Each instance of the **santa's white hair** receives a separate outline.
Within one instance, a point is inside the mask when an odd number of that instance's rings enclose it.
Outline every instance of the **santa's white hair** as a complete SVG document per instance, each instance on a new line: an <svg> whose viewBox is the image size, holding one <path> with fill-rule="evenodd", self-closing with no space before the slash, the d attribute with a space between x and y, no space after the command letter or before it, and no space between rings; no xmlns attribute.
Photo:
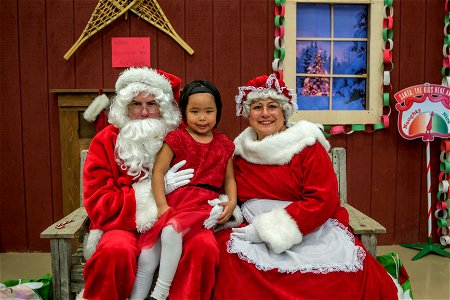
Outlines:
<svg viewBox="0 0 450 300"><path fill-rule="evenodd" d="M117 140L115 150L116 162L120 165L123 170L128 169L128 174L141 180L149 177L149 171L153 166L155 156L161 147L166 134L179 126L181 118L178 106L175 104L171 83L165 76L150 68L129 68L120 75L116 83L116 95L112 100L108 116L108 121L120 130ZM131 120L128 115L128 106L137 95L146 96L152 94L159 107L161 118L156 119L152 118L141 120Z"/></svg>

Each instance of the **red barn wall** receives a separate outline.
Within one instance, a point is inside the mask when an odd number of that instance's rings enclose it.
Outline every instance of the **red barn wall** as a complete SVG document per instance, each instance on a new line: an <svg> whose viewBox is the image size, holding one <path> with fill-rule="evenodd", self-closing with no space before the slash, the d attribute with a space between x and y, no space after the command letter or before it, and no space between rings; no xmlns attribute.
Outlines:
<svg viewBox="0 0 450 300"><path fill-rule="evenodd" d="M113 88L117 75L123 70L111 67L111 37L151 36L151 66L176 74L186 82L195 79L212 80L222 92L224 104L223 119L218 129L233 138L248 124L235 116L234 96L238 87L254 76L270 72L274 46L274 0L196 0L158 1L177 33L196 51L191 57L167 35L130 13L127 17L123 16L89 39L67 61L62 57L78 38L97 4L98 0L1 0L0 82L2 94L0 116L1 145L0 252L17 251L49 251L49 242L39 238L40 232L62 216L61 170L58 108L56 96L48 91L52 89L86 89ZM370 133L358 133L330 137L331 146L344 146L347 150L348 190L348 202L360 210L376 219L387 228L387 233L379 238L379 244L426 241L427 229L425 144L420 140L406 141L399 136L396 126L397 112L393 107L394 101L391 96L390 128ZM399 1L394 0L394 69L391 75L392 94L406 87L426 82L439 83L442 58L444 5L441 1L429 0ZM439 139L431 144L432 195L436 195L439 163Z"/></svg>

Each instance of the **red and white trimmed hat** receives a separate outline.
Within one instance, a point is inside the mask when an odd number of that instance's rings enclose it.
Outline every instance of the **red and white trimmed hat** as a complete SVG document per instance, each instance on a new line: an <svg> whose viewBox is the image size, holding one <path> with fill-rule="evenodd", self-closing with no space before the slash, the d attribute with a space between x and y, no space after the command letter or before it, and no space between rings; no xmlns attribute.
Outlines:
<svg viewBox="0 0 450 300"><path fill-rule="evenodd" d="M180 94L181 83L181 79L176 76L158 69L152 69L147 67L135 68L131 68L127 69L119 75L118 79L115 86L117 95L125 88L138 84L143 84L147 85L152 88L156 89L160 89L164 94L169 95L171 100L178 102Z"/></svg>
<svg viewBox="0 0 450 300"><path fill-rule="evenodd" d="M286 87L285 83L281 80L277 78L275 74L268 75L262 75L254 78L249 81L246 86L238 87L238 95L235 96L236 106L236 115L238 116L242 115L247 118L250 110L250 104L256 100L258 100L270 98L279 102L283 110L286 122L297 108L297 97L295 91Z"/></svg>

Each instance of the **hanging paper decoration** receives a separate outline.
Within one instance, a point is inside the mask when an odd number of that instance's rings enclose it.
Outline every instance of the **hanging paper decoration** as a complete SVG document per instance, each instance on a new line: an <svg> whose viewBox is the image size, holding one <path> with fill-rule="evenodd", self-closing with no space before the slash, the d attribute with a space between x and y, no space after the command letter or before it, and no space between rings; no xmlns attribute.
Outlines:
<svg viewBox="0 0 450 300"><path fill-rule="evenodd" d="M443 245L450 245L449 229L450 229L448 222L450 209L448 204L449 198L450 163L450 140L444 140L441 142L440 167L439 180L437 197L436 208L434 215L437 220L437 233L440 238L440 243ZM441 70L442 82L442 86L446 87L450 87L450 60L449 56L450 52L450 38L448 34L450 30L450 22L449 1L445 0L444 9L445 14L444 21L443 65ZM449 113L447 109L446 116L446 121L450 124Z"/></svg>
<svg viewBox="0 0 450 300"><path fill-rule="evenodd" d="M391 113L391 108L389 104L390 98L390 94L392 90L392 86L390 80L390 75L394 67L392 59L393 41L393 26L394 22L393 15L394 17L393 4L393 0L385 0L384 14L382 35L383 41L383 96L382 94L383 110L384 112L388 111L388 113L383 115L381 119L381 123L373 124L373 130L376 130L389 127L389 117Z"/></svg>
<svg viewBox="0 0 450 300"><path fill-rule="evenodd" d="M88 39L96 33L130 10L141 18L160 29L171 37L187 51L191 55L195 52L182 38L181 39L173 28L156 0L100 0L95 8L87 25L78 39L64 56L66 60L70 58L73 53Z"/></svg>
<svg viewBox="0 0 450 300"><path fill-rule="evenodd" d="M439 181L436 207L435 216L437 219L437 233L440 238L440 243L445 246L446 245L450 245L450 227L448 222L449 220L449 200L450 168L450 140L442 140L440 147L441 152L440 157L440 166Z"/></svg>
<svg viewBox="0 0 450 300"><path fill-rule="evenodd" d="M275 0L275 17L274 21L275 29L275 38L274 42L275 46L274 55L274 59L272 63L272 69L279 79L283 80L283 70L284 66L283 63L285 56L286 51L285 50L284 28L285 16L285 11L286 7L285 6L286 0Z"/></svg>
<svg viewBox="0 0 450 300"><path fill-rule="evenodd" d="M449 56L450 52L450 38L448 34L450 30L450 21L449 4L448 0L445 0L444 10L445 14L444 19L444 33L443 56L443 65L441 71L442 81L442 85L446 86L450 86L450 60Z"/></svg>

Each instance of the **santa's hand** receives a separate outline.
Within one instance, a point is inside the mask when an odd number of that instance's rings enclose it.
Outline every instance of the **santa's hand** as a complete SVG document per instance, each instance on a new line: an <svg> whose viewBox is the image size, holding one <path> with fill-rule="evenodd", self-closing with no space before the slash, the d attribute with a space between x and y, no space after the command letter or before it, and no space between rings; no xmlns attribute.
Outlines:
<svg viewBox="0 0 450 300"><path fill-rule="evenodd" d="M194 176L194 169L187 169L179 171L178 170L186 164L186 160L183 160L176 164L171 168L169 169L164 177L165 183L165 194L168 194L172 192L178 188L185 185L189 183L191 178Z"/></svg>
<svg viewBox="0 0 450 300"><path fill-rule="evenodd" d="M232 228L232 231L231 236L233 236L245 241L249 241L252 243L262 243L263 241L260 237L253 224L244 227L236 228Z"/></svg>
<svg viewBox="0 0 450 300"><path fill-rule="evenodd" d="M224 209L223 206L219 205L221 201L217 198L213 200L209 200L208 203L213 207L210 213L210 216L205 220L203 224L206 229L210 229L214 227L217 224L218 220Z"/></svg>

